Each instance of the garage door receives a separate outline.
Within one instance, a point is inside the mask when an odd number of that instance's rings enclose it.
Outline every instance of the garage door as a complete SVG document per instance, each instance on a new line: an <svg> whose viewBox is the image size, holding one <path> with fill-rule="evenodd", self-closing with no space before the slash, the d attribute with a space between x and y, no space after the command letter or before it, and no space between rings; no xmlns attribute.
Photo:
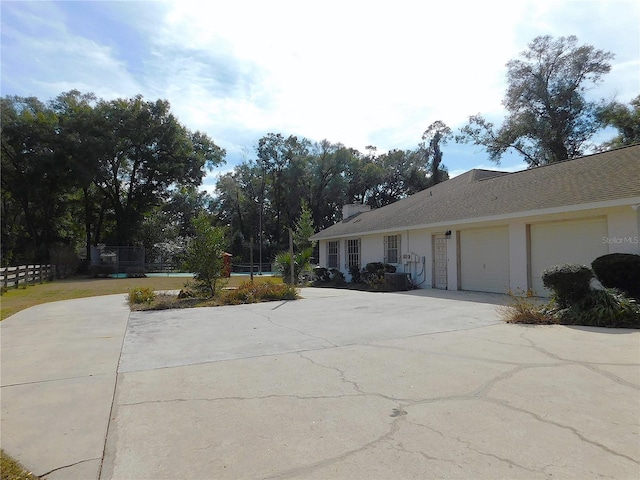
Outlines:
<svg viewBox="0 0 640 480"><path fill-rule="evenodd" d="M509 290L509 242L508 227L503 228L477 229L461 231L460 236L460 264L461 286L462 290L484 291L488 292L505 293Z"/></svg>
<svg viewBox="0 0 640 480"><path fill-rule="evenodd" d="M577 263L589 266L594 259L609 252L607 245L602 238L607 236L607 225L605 217L585 220L547 223L530 225L530 259L531 287L538 295L549 295L549 291L542 285L541 274L544 269L551 266L568 263Z"/></svg>

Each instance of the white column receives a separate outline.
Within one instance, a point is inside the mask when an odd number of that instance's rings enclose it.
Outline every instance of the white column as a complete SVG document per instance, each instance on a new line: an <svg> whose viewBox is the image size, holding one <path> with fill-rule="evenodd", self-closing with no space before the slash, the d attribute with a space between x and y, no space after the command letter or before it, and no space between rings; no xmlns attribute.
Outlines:
<svg viewBox="0 0 640 480"><path fill-rule="evenodd" d="M459 290L459 286L458 249L458 243L459 239L457 230L451 230L451 234L447 240L447 276L448 290Z"/></svg>
<svg viewBox="0 0 640 480"><path fill-rule="evenodd" d="M516 221L509 224L509 261L510 287L511 291L515 293L526 292L528 285L528 249L527 226L525 222L520 221Z"/></svg>

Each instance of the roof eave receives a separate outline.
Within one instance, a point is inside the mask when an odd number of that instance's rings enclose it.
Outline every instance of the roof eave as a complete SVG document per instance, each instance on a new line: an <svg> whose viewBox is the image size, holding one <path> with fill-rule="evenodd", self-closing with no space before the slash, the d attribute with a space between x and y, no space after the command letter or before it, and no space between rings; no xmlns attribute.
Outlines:
<svg viewBox="0 0 640 480"><path fill-rule="evenodd" d="M595 209L628 206L638 209L640 204L640 196L582 204L570 205L503 214L446 221L426 224L421 224L397 228L378 229L374 230L350 232L339 235L323 236L321 231L309 238L315 241L348 238L364 235L371 235L402 231L425 229L433 229L476 223L510 220L517 218L525 218L543 215L549 215L563 213L568 213Z"/></svg>

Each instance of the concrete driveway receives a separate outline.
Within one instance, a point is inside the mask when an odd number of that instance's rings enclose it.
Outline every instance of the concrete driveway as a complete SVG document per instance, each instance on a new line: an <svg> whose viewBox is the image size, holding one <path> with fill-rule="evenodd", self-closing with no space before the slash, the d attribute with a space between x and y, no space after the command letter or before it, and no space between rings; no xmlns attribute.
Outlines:
<svg viewBox="0 0 640 480"><path fill-rule="evenodd" d="M371 293L324 289L302 289L303 300L204 309L129 313L123 295L59 302L30 308L0 323L2 339L2 447L36 473L48 479L172 479L307 478L311 479L500 478L639 478L640 467L640 331L502 324L495 310L506 298L497 295L425 290L402 293Z"/></svg>

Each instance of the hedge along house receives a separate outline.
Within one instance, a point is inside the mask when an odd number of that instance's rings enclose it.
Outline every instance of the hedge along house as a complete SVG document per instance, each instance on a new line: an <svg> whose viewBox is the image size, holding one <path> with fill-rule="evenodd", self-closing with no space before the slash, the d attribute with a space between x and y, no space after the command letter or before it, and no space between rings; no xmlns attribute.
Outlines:
<svg viewBox="0 0 640 480"><path fill-rule="evenodd" d="M354 265L360 268L371 262L382 262L395 265L398 272L407 272L417 287L504 293L532 289L539 295L548 295L541 281L541 272L549 266L566 263L590 264L595 258L608 253L640 253L640 145L636 145L513 173L475 169L382 208L368 211L361 205L344 207L342 221L310 237L319 242L319 264L323 267L340 269L349 280L349 267Z"/></svg>

